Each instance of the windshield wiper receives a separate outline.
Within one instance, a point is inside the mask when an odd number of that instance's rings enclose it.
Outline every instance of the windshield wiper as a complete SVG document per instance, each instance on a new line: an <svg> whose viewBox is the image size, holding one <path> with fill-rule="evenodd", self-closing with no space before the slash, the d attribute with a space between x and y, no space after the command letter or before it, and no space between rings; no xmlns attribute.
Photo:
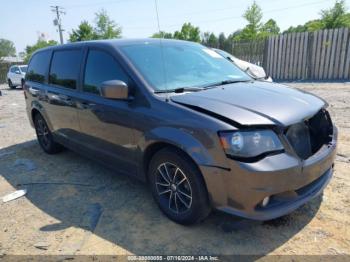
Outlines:
<svg viewBox="0 0 350 262"><path fill-rule="evenodd" d="M203 86L201 86L205 89L206 89L218 86L226 85L235 83L250 82L252 81L250 80L224 80L222 81L221 81L213 83Z"/></svg>
<svg viewBox="0 0 350 262"><path fill-rule="evenodd" d="M225 80L221 81L205 85L198 87L182 87L173 89L155 90L154 93L175 93L192 92L196 92L208 89L213 87L230 84L237 83L246 82L250 82L253 80Z"/></svg>
<svg viewBox="0 0 350 262"><path fill-rule="evenodd" d="M205 89L206 88L198 87L183 87L179 88L171 89L165 90L167 89L163 90L155 90L154 93L176 93L191 92L195 92L200 91Z"/></svg>

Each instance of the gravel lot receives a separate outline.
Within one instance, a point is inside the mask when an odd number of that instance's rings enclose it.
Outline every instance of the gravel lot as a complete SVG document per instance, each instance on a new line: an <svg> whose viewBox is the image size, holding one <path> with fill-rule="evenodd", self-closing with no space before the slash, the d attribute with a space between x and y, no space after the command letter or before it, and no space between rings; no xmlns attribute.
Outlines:
<svg viewBox="0 0 350 262"><path fill-rule="evenodd" d="M259 256L270 254L350 254L350 83L314 84L290 84L316 94L329 101L331 114L339 129L339 146L334 177L321 198L317 198L285 217L264 223L260 223L242 219L215 212L202 223L191 227L180 226L165 218L155 204L148 190L143 184L114 172L68 150L57 155L47 155L40 149L26 115L24 99L22 90L9 90L6 85L1 85L0 110L0 197L20 188L27 188L27 196L5 203L0 202L0 255L9 254L23 255L28 254L54 255L93 254L193 254L255 254Z"/></svg>

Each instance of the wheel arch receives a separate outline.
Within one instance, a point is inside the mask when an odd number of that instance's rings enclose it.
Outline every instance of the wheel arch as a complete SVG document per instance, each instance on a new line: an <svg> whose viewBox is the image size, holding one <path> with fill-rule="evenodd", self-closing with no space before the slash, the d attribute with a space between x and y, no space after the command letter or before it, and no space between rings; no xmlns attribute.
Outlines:
<svg viewBox="0 0 350 262"><path fill-rule="evenodd" d="M43 117L47 124L51 132L52 132L53 129L51 123L48 118L46 114L45 113L44 109L37 101L33 101L31 104L31 112L30 110L31 123L35 124L34 123L34 118L36 114L40 114Z"/></svg>

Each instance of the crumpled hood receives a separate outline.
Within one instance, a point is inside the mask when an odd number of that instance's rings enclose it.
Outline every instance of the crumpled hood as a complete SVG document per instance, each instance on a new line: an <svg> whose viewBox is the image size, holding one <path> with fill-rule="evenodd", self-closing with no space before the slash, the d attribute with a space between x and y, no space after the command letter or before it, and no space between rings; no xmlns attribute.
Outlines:
<svg viewBox="0 0 350 262"><path fill-rule="evenodd" d="M236 83L202 91L182 94L171 96L171 101L181 104L202 109L229 119L236 122L241 125L272 125L287 126L301 121L304 119L312 116L325 106L325 102L321 99L309 93L290 88L280 84L256 81L252 82Z"/></svg>

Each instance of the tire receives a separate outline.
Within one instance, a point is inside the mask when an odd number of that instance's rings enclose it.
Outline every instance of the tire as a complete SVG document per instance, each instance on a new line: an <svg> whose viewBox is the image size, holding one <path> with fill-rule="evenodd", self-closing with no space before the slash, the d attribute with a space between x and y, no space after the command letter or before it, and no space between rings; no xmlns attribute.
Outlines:
<svg viewBox="0 0 350 262"><path fill-rule="evenodd" d="M10 79L8 79L8 85L10 89L14 89L16 86L15 87Z"/></svg>
<svg viewBox="0 0 350 262"><path fill-rule="evenodd" d="M50 131L46 122L42 116L38 113L34 115L34 124L37 136L38 141L41 147L46 153L51 154L55 154L61 152L63 148L62 146L54 141L53 138L51 131Z"/></svg>
<svg viewBox="0 0 350 262"><path fill-rule="evenodd" d="M25 80L23 78L21 81L21 88L24 89Z"/></svg>
<svg viewBox="0 0 350 262"><path fill-rule="evenodd" d="M161 210L167 217L179 224L188 225L196 223L204 219L209 214L211 210L208 198L206 187L199 169L187 155L181 151L170 147L161 150L155 154L150 163L148 174L148 178L153 197Z"/></svg>

